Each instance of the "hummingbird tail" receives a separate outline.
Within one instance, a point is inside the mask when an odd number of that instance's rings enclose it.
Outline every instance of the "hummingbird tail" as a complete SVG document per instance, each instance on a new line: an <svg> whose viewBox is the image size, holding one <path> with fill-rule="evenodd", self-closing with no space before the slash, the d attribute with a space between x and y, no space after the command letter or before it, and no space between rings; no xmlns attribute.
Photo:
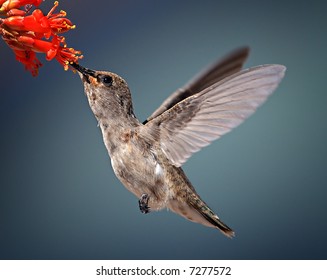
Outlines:
<svg viewBox="0 0 327 280"><path fill-rule="evenodd" d="M199 223L206 226L216 228L220 230L224 235L230 238L234 237L235 235L234 231L221 221L217 215L207 206L205 202L201 200L199 196L193 193L189 195L187 202L183 202L176 200L171 200L168 207L174 212L193 222Z"/></svg>
<svg viewBox="0 0 327 280"><path fill-rule="evenodd" d="M218 218L218 216L208 208L208 209L210 213L208 214L205 212L200 213L201 215L215 227L221 231L224 235L230 238L234 237L235 235L234 231L230 228Z"/></svg>

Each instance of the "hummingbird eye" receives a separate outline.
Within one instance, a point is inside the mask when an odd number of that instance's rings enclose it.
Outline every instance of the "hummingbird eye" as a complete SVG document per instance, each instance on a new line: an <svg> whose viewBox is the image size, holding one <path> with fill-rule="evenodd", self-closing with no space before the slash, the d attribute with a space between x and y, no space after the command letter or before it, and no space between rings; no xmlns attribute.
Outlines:
<svg viewBox="0 0 327 280"><path fill-rule="evenodd" d="M112 81L113 81L112 77L108 75L98 75L97 79L103 84L108 87L110 87L112 85Z"/></svg>

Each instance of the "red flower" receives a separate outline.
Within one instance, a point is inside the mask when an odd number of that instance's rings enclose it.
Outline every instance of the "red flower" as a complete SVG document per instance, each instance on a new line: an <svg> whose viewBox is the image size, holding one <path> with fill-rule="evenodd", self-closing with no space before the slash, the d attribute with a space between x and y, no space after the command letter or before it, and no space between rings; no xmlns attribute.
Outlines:
<svg viewBox="0 0 327 280"><path fill-rule="evenodd" d="M24 11L15 8L26 4L38 6L41 1L37 0L33 1L21 0L8 0L6 1L0 0L0 12L5 12L7 17L3 19L0 18L0 34L9 47L12 48L16 55L16 59L20 62L24 64L26 69L31 72L33 76L37 75L39 67L42 65L36 57L35 53L45 53L47 60L57 59L60 64L63 65L65 70L69 69L69 64L77 61L82 57L81 52L66 47L65 38L57 34L65 32L75 28L69 19L65 18L66 14L63 10L58 13L53 13L58 5L57 0L53 7L46 16L38 9L34 10L29 16L28 14L30 7Z"/></svg>
<svg viewBox="0 0 327 280"><path fill-rule="evenodd" d="M46 59L49 60L56 58L61 65L63 65L65 70L68 70L69 63L74 62L76 63L81 53L78 51L76 51L72 48L66 48L65 41L64 37L55 36L51 42L41 40L37 39L27 36L20 36L17 41L28 47L34 52L40 52L46 53Z"/></svg>
<svg viewBox="0 0 327 280"><path fill-rule="evenodd" d="M66 18L64 18L67 14L63 11L61 11L57 14L53 14L54 10L58 6L58 2L55 2L53 7L50 11L47 16L44 16L41 10L38 9L34 10L32 14L28 16L16 15L10 17L3 20L3 24L13 30L20 31L32 31L35 33L40 33L41 36L45 36L46 39L49 39L52 34L62 33L75 28L75 25L72 24L71 21Z"/></svg>

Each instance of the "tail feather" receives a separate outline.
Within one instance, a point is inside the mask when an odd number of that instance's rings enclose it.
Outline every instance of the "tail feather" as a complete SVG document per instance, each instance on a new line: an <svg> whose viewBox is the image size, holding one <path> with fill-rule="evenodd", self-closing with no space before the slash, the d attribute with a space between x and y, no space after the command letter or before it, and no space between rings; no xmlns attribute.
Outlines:
<svg viewBox="0 0 327 280"><path fill-rule="evenodd" d="M207 205L197 194L193 193L188 196L188 200L186 202L175 199L174 200L170 200L168 204L168 208L174 212L193 222L199 223L206 226L216 228L220 230L224 235L230 238L234 237L235 235L234 231L225 224L219 218Z"/></svg>
<svg viewBox="0 0 327 280"><path fill-rule="evenodd" d="M193 194L189 200L189 204L203 217L210 223L212 227L214 227L218 229L225 235L230 238L234 237L235 235L234 231L225 224L219 218L210 208L198 195Z"/></svg>
<svg viewBox="0 0 327 280"><path fill-rule="evenodd" d="M209 214L205 212L199 212L201 215L215 227L221 231L224 235L230 238L234 237L235 236L235 232L219 219L217 215L213 213L209 207L208 208L209 212L210 210L210 214Z"/></svg>

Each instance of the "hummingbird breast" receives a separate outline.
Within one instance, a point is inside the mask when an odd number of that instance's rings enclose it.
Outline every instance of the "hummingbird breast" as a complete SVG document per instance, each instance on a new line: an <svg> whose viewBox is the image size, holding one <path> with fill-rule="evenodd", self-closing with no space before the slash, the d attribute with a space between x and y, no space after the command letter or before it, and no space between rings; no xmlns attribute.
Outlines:
<svg viewBox="0 0 327 280"><path fill-rule="evenodd" d="M149 195L149 201L148 203L151 210L160 210L166 207L169 195L169 190L165 183L165 173L162 165L158 160L154 152L150 149L143 149L141 143L135 144L129 141L116 146L115 150L109 154L111 158L111 162L114 172L117 177L129 191L139 198L144 194Z"/></svg>

